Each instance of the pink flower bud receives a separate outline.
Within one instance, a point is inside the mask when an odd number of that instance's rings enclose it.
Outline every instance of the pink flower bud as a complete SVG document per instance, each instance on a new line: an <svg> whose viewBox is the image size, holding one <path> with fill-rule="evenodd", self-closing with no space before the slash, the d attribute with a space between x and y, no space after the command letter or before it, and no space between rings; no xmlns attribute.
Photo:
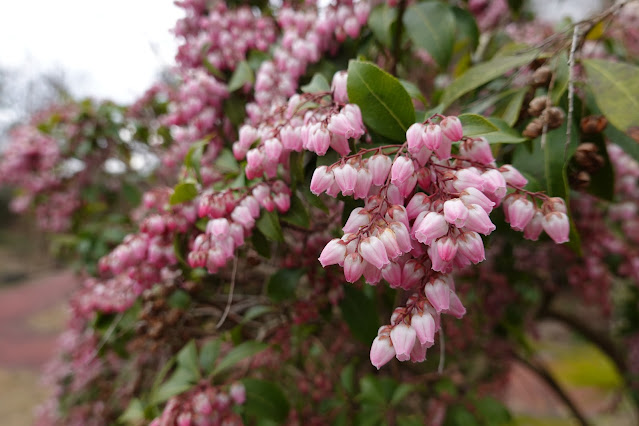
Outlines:
<svg viewBox="0 0 639 426"><path fill-rule="evenodd" d="M266 156L270 162L274 162L278 161L283 149L283 147L280 141L274 138L272 138L265 141L265 150Z"/></svg>
<svg viewBox="0 0 639 426"><path fill-rule="evenodd" d="M360 168L357 172L357 179L354 194L354 198L359 199L364 199L368 196L372 183L372 176L370 172L365 168Z"/></svg>
<svg viewBox="0 0 639 426"><path fill-rule="evenodd" d="M441 279L437 278L433 282L426 285L425 288L425 294L428 300L433 307L438 313L445 310L449 309L450 297L450 290L447 284Z"/></svg>
<svg viewBox="0 0 639 426"><path fill-rule="evenodd" d="M437 240L437 249L439 257L445 262L450 262L455 258L458 248L456 241L456 239L448 236L445 236Z"/></svg>
<svg viewBox="0 0 639 426"><path fill-rule="evenodd" d="M570 226L568 217L564 212L555 212L546 214L543 219L542 224L544 230L557 245L569 241Z"/></svg>
<svg viewBox="0 0 639 426"><path fill-rule="evenodd" d="M412 249L412 245L410 235L407 227L404 223L395 221L389 224L390 229L394 232L397 243L399 248L402 253L409 253Z"/></svg>
<svg viewBox="0 0 639 426"><path fill-rule="evenodd" d="M406 211L409 220L413 220L421 213L428 210L430 207L430 203L429 199L426 194L419 192L414 195L406 206Z"/></svg>
<svg viewBox="0 0 639 426"><path fill-rule="evenodd" d="M372 236L364 239L359 246L359 252L364 259L376 268L381 269L390 262L384 244L376 237Z"/></svg>
<svg viewBox="0 0 639 426"><path fill-rule="evenodd" d="M291 203L291 199L289 194L285 193L278 193L273 196L273 201L277 208L280 213L285 213L289 210Z"/></svg>
<svg viewBox="0 0 639 426"><path fill-rule="evenodd" d="M354 137L359 137L354 135L359 135L358 129L354 128L352 124L348 118L343 114L339 113L332 116L327 127L328 131L334 134L342 136L348 139Z"/></svg>
<svg viewBox="0 0 639 426"><path fill-rule="evenodd" d="M362 258L357 252L347 255L344 261L344 270L345 278L347 282L354 283L359 280L363 273L366 266L366 264Z"/></svg>
<svg viewBox="0 0 639 426"><path fill-rule="evenodd" d="M347 84L347 71L340 71L335 73L332 80L331 89L333 94L333 98L336 103L348 103Z"/></svg>
<svg viewBox="0 0 639 426"><path fill-rule="evenodd" d="M435 321L431 314L427 312L420 314L414 314L411 319L411 327L416 330L416 335L419 341L422 345L433 344L436 331Z"/></svg>
<svg viewBox="0 0 639 426"><path fill-rule="evenodd" d="M334 175L332 171L328 171L327 166L319 166L314 172L311 180L310 189L313 194L318 195L327 190L334 182Z"/></svg>
<svg viewBox="0 0 639 426"><path fill-rule="evenodd" d="M425 275L425 270L424 266L414 259L409 259L404 265L402 272L402 288L406 289L410 289L420 283L422 279Z"/></svg>
<svg viewBox="0 0 639 426"><path fill-rule="evenodd" d="M408 146L408 151L412 154L416 154L424 147L425 127L422 123L415 123L409 127L406 133L406 138Z"/></svg>
<svg viewBox="0 0 639 426"><path fill-rule="evenodd" d="M468 187L461 193L460 197L463 202L468 205L472 204L476 204L481 206L486 212L486 213L490 213L495 205L496 204L487 197L486 197L484 193L473 187Z"/></svg>
<svg viewBox="0 0 639 426"><path fill-rule="evenodd" d="M523 231L535 214L536 209L533 203L524 197L517 197L514 201L508 205L508 218L511 226L514 230Z"/></svg>
<svg viewBox="0 0 639 426"><path fill-rule="evenodd" d="M383 244L386 250L389 259L394 259L403 253L399 246L395 234L393 230L389 228L385 228L378 236L378 237Z"/></svg>
<svg viewBox="0 0 639 426"><path fill-rule="evenodd" d="M250 211L248 207L244 206L238 206L232 211L231 216L232 220L238 223L247 229L253 228L255 221L254 217L252 216Z"/></svg>
<svg viewBox="0 0 639 426"><path fill-rule="evenodd" d="M528 182L526 178L515 168L511 165L507 164L499 168L499 170L507 183L517 188L521 188L525 187Z"/></svg>
<svg viewBox="0 0 639 426"><path fill-rule="evenodd" d="M330 146L338 153L342 156L347 156L350 152L350 147L347 138L336 134L332 134L330 141Z"/></svg>
<svg viewBox="0 0 639 426"><path fill-rule="evenodd" d="M440 257L438 248L439 240L435 240L430 245L427 250L428 256L431 262L431 268L435 271L443 273L448 273L452 272L452 266L451 262L446 262Z"/></svg>
<svg viewBox="0 0 639 426"><path fill-rule="evenodd" d="M377 336L374 340L371 346L370 355L371 364L379 370L381 366L385 365L387 363L394 357L396 353L394 348L391 343L391 339L387 336Z"/></svg>
<svg viewBox="0 0 639 426"><path fill-rule="evenodd" d="M236 404L240 405L244 403L246 399L246 393L244 385L240 383L235 383L231 385L230 392L229 392L231 397L235 403Z"/></svg>
<svg viewBox="0 0 639 426"><path fill-rule="evenodd" d="M455 292L451 290L449 297L449 306L448 313L449 313L458 319L460 319L466 314L466 310L461 301Z"/></svg>
<svg viewBox="0 0 639 426"><path fill-rule="evenodd" d="M475 188L480 191L483 191L484 187L484 179L478 174L468 169L460 169L455 174L455 178L453 182L453 187L459 191L463 191L470 187Z"/></svg>
<svg viewBox="0 0 639 426"><path fill-rule="evenodd" d="M366 264L363 275L367 284L375 285L381 281L382 275L382 270L367 262L365 262Z"/></svg>
<svg viewBox="0 0 639 426"><path fill-rule="evenodd" d="M346 223L342 229L346 233L356 233L359 231L360 227L368 225L370 222L370 215L368 211L360 207L358 207L352 210Z"/></svg>
<svg viewBox="0 0 639 426"><path fill-rule="evenodd" d="M412 160L404 156L399 156L393 163L391 171L391 182L396 185L405 182L414 172L414 166Z"/></svg>
<svg viewBox="0 0 639 426"><path fill-rule="evenodd" d="M431 346L427 345L423 345L419 343L416 342L412 349L410 358L411 362L416 363L425 361L426 359L427 348Z"/></svg>
<svg viewBox="0 0 639 426"><path fill-rule="evenodd" d="M298 152L302 150L302 142L300 128L298 127L293 127L290 125L285 125L280 132L280 137L282 144L284 148L290 151L294 151Z"/></svg>
<svg viewBox="0 0 639 426"><path fill-rule="evenodd" d="M342 264L346 256L346 245L341 239L336 238L332 240L325 246L318 259L323 267L335 264Z"/></svg>
<svg viewBox="0 0 639 426"><path fill-rule="evenodd" d="M441 127L435 123L427 125L423 134L423 141L426 148L432 151L436 151L442 143L442 134Z"/></svg>
<svg viewBox="0 0 639 426"><path fill-rule="evenodd" d="M348 104L344 106L341 112L349 121L353 129L353 133L350 137L357 139L364 135L366 131L363 122L361 111L358 105L354 104Z"/></svg>
<svg viewBox="0 0 639 426"><path fill-rule="evenodd" d="M451 155L452 145L452 141L445 136L443 136L442 141L439 147L434 152L438 159L442 160L446 160L450 159Z"/></svg>
<svg viewBox="0 0 639 426"><path fill-rule="evenodd" d="M458 117L454 116L448 116L441 121L440 126L443 133L446 137L452 141L460 141L463 136L463 131L461 122Z"/></svg>
<svg viewBox="0 0 639 426"><path fill-rule="evenodd" d="M538 210L536 210L532 218L524 230L524 238L534 241L537 241L543 229L543 225L544 215Z"/></svg>
<svg viewBox="0 0 639 426"><path fill-rule="evenodd" d="M418 241L424 244L429 244L434 240L443 236L448 232L449 226L442 214L433 212L429 212L419 224L419 227L414 231L415 237Z"/></svg>
<svg viewBox="0 0 639 426"><path fill-rule="evenodd" d="M482 234L487 235L494 231L496 227L491 221L487 213L479 205L475 204L471 204L468 208L469 214L464 226L464 230L478 232Z"/></svg>
<svg viewBox="0 0 639 426"><path fill-rule="evenodd" d="M239 131L239 140L238 142L241 148L246 151L250 148L253 143L258 139L258 135L257 130L252 127L248 125L243 125Z"/></svg>
<svg viewBox="0 0 639 426"><path fill-rule="evenodd" d="M490 145L485 138L481 137L463 142L460 146L460 154L472 161L487 165L495 162Z"/></svg>
<svg viewBox="0 0 639 426"><path fill-rule="evenodd" d="M498 199L502 199L506 195L507 189L507 185L505 180L501 173L495 169L491 169L483 173L481 176L484 181L484 186L483 191L489 195L493 195Z"/></svg>
<svg viewBox="0 0 639 426"><path fill-rule="evenodd" d="M390 333L390 338L396 353L396 358L400 361L406 361L410 359L410 355L416 340L416 331L411 327L402 322L394 327Z"/></svg>
<svg viewBox="0 0 639 426"><path fill-rule="evenodd" d="M400 205L404 204L404 196L402 192L396 185L392 184L390 184L387 189L386 196L389 203L395 205Z"/></svg>
<svg viewBox="0 0 639 426"><path fill-rule="evenodd" d="M385 266L382 270L382 276L389 284L391 288L399 288L402 284L402 268L398 263L394 262L390 262L389 264Z"/></svg>
<svg viewBox="0 0 639 426"><path fill-rule="evenodd" d="M567 213L566 207L565 203L563 199L558 197L552 197L545 201L543 205L544 213L557 212Z"/></svg>
<svg viewBox="0 0 639 426"><path fill-rule="evenodd" d="M485 259L485 252L483 242L479 234L475 232L463 232L457 239L458 253L462 254L466 258L473 263L477 264Z"/></svg>
<svg viewBox="0 0 639 426"><path fill-rule="evenodd" d="M454 225L458 228L463 227L466 220L468 216L468 209L462 200L458 198L445 201L444 204L444 216L447 222Z"/></svg>
<svg viewBox="0 0 639 426"><path fill-rule="evenodd" d="M338 167L333 171L335 178L335 180L341 191L343 195L352 195L354 191L357 181L357 171L354 167L347 163Z"/></svg>
<svg viewBox="0 0 639 426"><path fill-rule="evenodd" d="M327 151L330 146L331 138L329 131L318 123L318 124L313 127L309 136L308 149L316 153L320 156L325 155Z"/></svg>
<svg viewBox="0 0 639 426"><path fill-rule="evenodd" d="M215 237L223 237L229 234L230 228L230 224L228 220L224 218L220 218L211 220L207 223L206 230L207 234L211 234Z"/></svg>
<svg viewBox="0 0 639 426"><path fill-rule="evenodd" d="M385 155L381 154L376 154L368 159L367 166L372 176L372 183L379 186L384 184L388 176L391 169L392 163L391 158Z"/></svg>
<svg viewBox="0 0 639 426"><path fill-rule="evenodd" d="M386 211L385 219L390 222L395 221L403 223L407 227L405 228L410 228L408 216L405 207L402 205L393 205Z"/></svg>

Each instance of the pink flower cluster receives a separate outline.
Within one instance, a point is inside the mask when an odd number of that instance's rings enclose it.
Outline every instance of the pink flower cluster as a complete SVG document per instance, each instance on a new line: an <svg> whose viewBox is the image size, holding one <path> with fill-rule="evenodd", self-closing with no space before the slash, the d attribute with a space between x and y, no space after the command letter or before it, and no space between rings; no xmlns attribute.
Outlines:
<svg viewBox="0 0 639 426"><path fill-rule="evenodd" d="M199 216L210 218L206 226L205 233L198 235L194 240L188 256L188 261L191 267L206 267L210 273L216 273L218 269L226 265L227 261L236 255L235 249L243 245L246 237L254 227L256 219L260 216L261 207L270 212L276 210L281 213L286 213L290 207L290 197L291 193L289 188L283 181L275 181L270 184L262 183L253 187L251 192L237 198L233 194L232 190L222 192L202 195L199 207Z"/></svg>
<svg viewBox="0 0 639 426"><path fill-rule="evenodd" d="M329 241L318 259L323 267L335 264L343 266L346 282L357 282L363 275L366 282L374 285L384 279L393 287L416 293L391 324L382 328L371 353L372 363L378 367L387 362L392 348L400 361L410 360L413 347L417 351L411 359L424 360L427 339L424 334L420 340L422 346L416 347L411 319L415 313L423 314L425 305L431 314L450 313L461 318L465 311L455 292L452 279L447 274L485 259L484 247L480 234L489 235L495 228L488 214L506 197L509 186L517 191L504 202L513 229L525 230L536 211L535 204L518 193L527 182L515 168L509 165L497 168L488 142L483 138L464 138L461 123L457 117L435 116L425 122L412 125L406 133L406 142L401 145L362 150L331 165L317 168L311 182L311 189L316 195L325 192L334 197L340 194L366 200L364 207L354 209L343 228L344 236ZM543 225L556 242L567 241L568 223L564 205L551 198L544 205L539 231ZM451 151L454 142L459 142L459 154L453 155ZM528 237L534 237L532 229Z"/></svg>
<svg viewBox="0 0 639 426"><path fill-rule="evenodd" d="M234 405L243 405L246 399L246 392L244 386L240 383L234 383L226 391L207 383L199 386L181 395L171 398L167 403L161 415L150 422L150 426L222 426L243 425L242 419L233 409Z"/></svg>
<svg viewBox="0 0 639 426"><path fill-rule="evenodd" d="M184 68L197 68L203 66L203 57L212 65L219 70L234 70L238 63L245 59L247 53L251 50L266 51L275 40L277 35L274 22L272 18L255 13L252 9L246 6L231 9L223 2L217 2L212 10L208 10L208 2L197 0L186 0L175 3L186 11L186 16L178 21L174 30L175 35L183 38L184 42L178 49L176 60Z"/></svg>

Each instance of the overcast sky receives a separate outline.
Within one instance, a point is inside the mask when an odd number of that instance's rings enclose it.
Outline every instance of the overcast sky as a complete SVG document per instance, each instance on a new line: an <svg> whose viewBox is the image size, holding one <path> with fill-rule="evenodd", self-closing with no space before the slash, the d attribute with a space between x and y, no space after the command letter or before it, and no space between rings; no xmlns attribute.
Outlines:
<svg viewBox="0 0 639 426"><path fill-rule="evenodd" d="M19 70L26 76L48 70L63 70L71 82L74 95L102 97L121 102L130 102L143 92L154 80L161 68L172 64L176 48L176 42L170 30L183 12L169 0L0 0L0 68Z"/></svg>

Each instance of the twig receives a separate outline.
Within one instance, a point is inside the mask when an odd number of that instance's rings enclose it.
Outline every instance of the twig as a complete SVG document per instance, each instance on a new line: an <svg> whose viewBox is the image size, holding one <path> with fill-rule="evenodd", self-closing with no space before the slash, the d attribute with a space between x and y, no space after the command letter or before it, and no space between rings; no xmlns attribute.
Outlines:
<svg viewBox="0 0 639 426"><path fill-rule="evenodd" d="M540 362L533 362L526 359L515 353L513 353L514 358L545 382L557 395L559 397L579 423L583 426L588 426L589 424L585 417L549 372Z"/></svg>
<svg viewBox="0 0 639 426"><path fill-rule="evenodd" d="M222 326L226 319L230 311L231 306L232 302L235 284L237 272L238 258L237 253L234 257L233 266L232 276L230 286L228 298L226 306L222 316L216 326L216 329L218 329Z"/></svg>
<svg viewBox="0 0 639 426"><path fill-rule="evenodd" d="M574 67L575 63L574 59L578 41L581 37L580 24L576 24L573 29L573 33L570 52L568 60L569 73L568 82L568 114L567 121L566 140L564 150L564 160L565 162L571 141L571 133L574 109Z"/></svg>
<svg viewBox="0 0 639 426"><path fill-rule="evenodd" d="M445 339L443 329L444 328L440 328L439 333L440 352L440 356L438 368L438 372L440 375L443 374L445 365Z"/></svg>

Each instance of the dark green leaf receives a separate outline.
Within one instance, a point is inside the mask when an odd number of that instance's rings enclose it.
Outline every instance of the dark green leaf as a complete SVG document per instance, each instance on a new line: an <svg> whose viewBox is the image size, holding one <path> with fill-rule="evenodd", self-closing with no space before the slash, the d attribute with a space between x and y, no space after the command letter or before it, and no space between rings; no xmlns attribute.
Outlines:
<svg viewBox="0 0 639 426"><path fill-rule="evenodd" d="M496 57L489 61L475 66L467 70L463 75L452 82L445 90L441 99L441 103L445 110L457 99L467 93L503 75L509 70L529 63L537 57L540 53L534 51L515 56L502 56Z"/></svg>
<svg viewBox="0 0 639 426"><path fill-rule="evenodd" d="M132 205L136 206L140 203L142 195L140 190L138 187L127 182L124 182L122 186L122 192L125 199Z"/></svg>
<svg viewBox="0 0 639 426"><path fill-rule="evenodd" d="M256 223L257 229L268 239L273 241L282 242L284 241L282 232L277 213L264 210L259 218Z"/></svg>
<svg viewBox="0 0 639 426"><path fill-rule="evenodd" d="M494 398L487 396L476 401L474 405L485 424L497 426L509 424L512 419L510 414L504 405Z"/></svg>
<svg viewBox="0 0 639 426"><path fill-rule="evenodd" d="M167 302L170 307L184 310L187 309L190 304L191 300L191 296L183 290L179 289L174 291L168 299Z"/></svg>
<svg viewBox="0 0 639 426"><path fill-rule="evenodd" d="M267 295L276 302L292 298L294 296L299 280L305 273L305 269L280 269L269 278L267 286Z"/></svg>
<svg viewBox="0 0 639 426"><path fill-rule="evenodd" d="M176 185L174 189L173 193L170 198L170 204L172 205L179 204L185 202L190 201L196 197L198 192L195 184L191 182L181 182Z"/></svg>
<svg viewBox="0 0 639 426"><path fill-rule="evenodd" d="M478 422L475 418L463 405L459 404L450 405L447 410L445 419L444 426L479 426Z"/></svg>
<svg viewBox="0 0 639 426"><path fill-rule="evenodd" d="M329 212L328 208L321 199L321 198L311 193L306 185L302 190L302 194L306 200L310 205L319 209L327 213Z"/></svg>
<svg viewBox="0 0 639 426"><path fill-rule="evenodd" d="M526 141L527 139L521 135L518 131L514 129L507 123L502 119L495 117L488 117L489 121L498 128L499 131L483 135L491 144L502 143L512 144L519 143Z"/></svg>
<svg viewBox="0 0 639 426"><path fill-rule="evenodd" d="M434 1L417 3L407 8L406 12L403 16L403 21L407 35L416 46L425 49L439 65L443 70L447 66L452 55L455 39L455 17L450 7L442 3Z"/></svg>
<svg viewBox="0 0 639 426"><path fill-rule="evenodd" d="M405 141L405 133L409 126L414 123L414 108L410 96L396 78L382 70L374 64L370 63L351 60L348 69L347 89L350 102L358 105L362 113L363 120L366 125L381 135L397 141Z"/></svg>
<svg viewBox="0 0 639 426"><path fill-rule="evenodd" d="M455 19L456 37L456 49L468 49L469 52L474 52L478 45L479 41L479 30L474 17L470 12L464 9L454 6L452 10Z"/></svg>
<svg viewBox="0 0 639 426"><path fill-rule="evenodd" d="M199 364L201 369L208 375L212 372L216 361L219 355L220 350L221 346L221 341L217 339L209 341L201 348L199 358Z"/></svg>
<svg viewBox="0 0 639 426"><path fill-rule="evenodd" d="M590 183L587 188L587 191L591 194L595 196L608 201L612 201L614 197L615 176L613 168L608 155L605 141L601 134L590 135L588 141L593 143L597 146L599 155L604 159L604 163L602 167L594 172L590 173L591 179Z"/></svg>
<svg viewBox="0 0 639 426"><path fill-rule="evenodd" d="M343 368L340 374L340 381L342 386L345 390L347 394L353 394L355 390L355 384L354 379L355 369L353 364L350 364Z"/></svg>
<svg viewBox="0 0 639 426"><path fill-rule="evenodd" d="M256 418L263 418L282 423L288 418L289 404L284 394L278 385L272 382L250 378L244 378L242 382L246 390L246 401L243 406L247 415Z"/></svg>
<svg viewBox="0 0 639 426"><path fill-rule="evenodd" d="M178 367L186 370L195 379L200 379L200 373L198 359L197 348L194 340L192 340L179 351L176 359Z"/></svg>
<svg viewBox="0 0 639 426"><path fill-rule="evenodd" d="M254 81L253 71L249 65L246 61L242 61L238 63L236 68L229 82L228 87L229 92L232 92L243 87L247 83L253 83Z"/></svg>
<svg viewBox="0 0 639 426"><path fill-rule="evenodd" d="M525 96L529 88L525 87L500 100L497 105L493 115L500 117L508 124L512 126L516 123L519 117Z"/></svg>
<svg viewBox="0 0 639 426"><path fill-rule="evenodd" d="M239 94L233 93L228 98L224 100L223 107L223 111L226 116L230 119L231 123L238 127L244 122L246 114L245 113L245 109L246 101L244 97Z"/></svg>
<svg viewBox="0 0 639 426"><path fill-rule="evenodd" d="M620 146L627 154L631 156L637 161L639 161L639 143L609 123L604 131L604 135L612 142Z"/></svg>
<svg viewBox="0 0 639 426"><path fill-rule="evenodd" d="M410 384L402 383L396 388L390 401L391 405L396 405L398 404L415 389L415 386Z"/></svg>
<svg viewBox="0 0 639 426"><path fill-rule="evenodd" d="M235 174L240 172L240 167L231 150L224 148L220 153L217 158L215 162L215 168L219 171L224 174L229 173Z"/></svg>
<svg viewBox="0 0 639 426"><path fill-rule="evenodd" d="M497 131L498 129L497 127L485 118L479 115L473 114L460 114L459 118L462 124L464 136L473 137L471 136L485 135L485 134Z"/></svg>
<svg viewBox="0 0 639 426"><path fill-rule="evenodd" d="M391 47L392 41L392 30L397 19L397 8L393 7L389 7L386 3L382 3L372 10L369 16L368 25L377 40L386 47Z"/></svg>
<svg viewBox="0 0 639 426"><path fill-rule="evenodd" d="M379 325L379 321L376 306L373 298L368 296L362 291L349 284L344 286L344 297L340 304L342 314L351 331L355 337L366 344L370 344L376 336Z"/></svg>
<svg viewBox="0 0 639 426"><path fill-rule="evenodd" d="M247 341L232 349L217 365L212 372L213 375L217 375L226 371L234 366L239 362L260 352L269 346L266 344L254 341Z"/></svg>
<svg viewBox="0 0 639 426"><path fill-rule="evenodd" d="M361 401L376 404L382 406L386 404L390 398L386 397L383 387L381 386L380 379L372 375L368 375L362 378L361 378L359 383L360 387L360 393L358 397Z"/></svg>
<svg viewBox="0 0 639 426"><path fill-rule="evenodd" d="M259 255L266 258L271 258L271 250L269 241L266 238L258 229L254 229L252 233L251 239L252 245Z"/></svg>
<svg viewBox="0 0 639 426"><path fill-rule="evenodd" d="M301 87L302 92L307 93L329 92L331 89L330 85L326 78L320 73L316 73L312 78L309 83Z"/></svg>
<svg viewBox="0 0 639 426"><path fill-rule="evenodd" d="M271 312L273 312L274 308L269 306L259 305L249 308L244 314L241 323L243 324L248 322L265 314Z"/></svg>
<svg viewBox="0 0 639 426"><path fill-rule="evenodd" d="M291 204L289 209L285 214L281 216L281 220L296 226L307 229L310 225L310 217L308 211L303 203L296 194L291 194Z"/></svg>
<svg viewBox="0 0 639 426"><path fill-rule="evenodd" d="M559 103L569 84L569 74L568 59L565 53L563 53L556 56L552 62L554 73L554 84L551 93L551 100L554 106Z"/></svg>
<svg viewBox="0 0 639 426"><path fill-rule="evenodd" d="M639 81L639 67L628 64L598 59L586 59L582 61L588 77L587 82L599 107L610 123L625 132L634 127L639 127Z"/></svg>
<svg viewBox="0 0 639 426"><path fill-rule="evenodd" d="M187 370L183 368L178 368L167 382L163 383L159 388L153 397L151 403L157 404L166 401L172 397L180 394L190 389L194 385L195 381Z"/></svg>
<svg viewBox="0 0 639 426"><path fill-rule="evenodd" d="M413 100L414 98L422 103L424 107L427 107L429 104L427 100L416 85L411 82L401 79L398 80Z"/></svg>

